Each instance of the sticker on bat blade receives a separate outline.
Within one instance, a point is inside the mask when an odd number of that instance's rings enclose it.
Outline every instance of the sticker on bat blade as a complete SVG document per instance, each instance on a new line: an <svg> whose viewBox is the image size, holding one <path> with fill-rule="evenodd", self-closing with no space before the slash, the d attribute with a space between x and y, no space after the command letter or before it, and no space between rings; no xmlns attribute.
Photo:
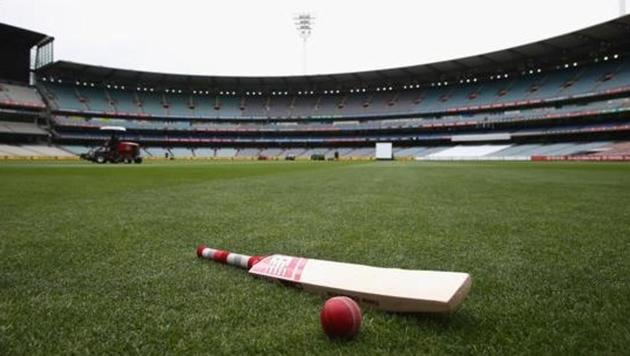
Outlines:
<svg viewBox="0 0 630 356"><path fill-rule="evenodd" d="M303 270L308 260L304 258L302 258L278 255L274 255L264 259L255 265L250 269L250 273L266 276L273 277L296 282L300 281Z"/></svg>

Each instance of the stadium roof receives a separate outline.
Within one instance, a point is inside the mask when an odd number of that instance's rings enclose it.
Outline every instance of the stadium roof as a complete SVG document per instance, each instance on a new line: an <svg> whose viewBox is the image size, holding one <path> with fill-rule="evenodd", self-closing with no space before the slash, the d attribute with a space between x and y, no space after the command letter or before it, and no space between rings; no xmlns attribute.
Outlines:
<svg viewBox="0 0 630 356"><path fill-rule="evenodd" d="M370 87L388 85L395 86L414 83L426 84L437 81L453 81L465 78L503 73L520 72L527 69L554 67L562 63L591 60L595 58L615 53L624 54L630 52L630 14L604 23L563 35L529 44L489 53L458 59L407 67L351 73L297 76L253 77L184 75L127 70L59 61L43 67L38 71L39 75L65 79L134 86L139 85L160 88L217 90L257 90L266 91L275 90L336 89Z"/></svg>
<svg viewBox="0 0 630 356"><path fill-rule="evenodd" d="M30 51L33 47L53 39L46 35L28 30L0 23L0 79L6 81L22 83L28 83L30 71Z"/></svg>
<svg viewBox="0 0 630 356"><path fill-rule="evenodd" d="M47 35L32 31L20 28L5 24L0 23L0 44L18 44L25 47L31 48L35 46L41 42L49 38Z"/></svg>

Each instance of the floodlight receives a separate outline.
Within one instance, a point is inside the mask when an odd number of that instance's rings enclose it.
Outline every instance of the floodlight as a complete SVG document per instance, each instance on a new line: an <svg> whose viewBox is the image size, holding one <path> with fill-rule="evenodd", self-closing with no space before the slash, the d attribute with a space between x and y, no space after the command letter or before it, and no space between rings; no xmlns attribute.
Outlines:
<svg viewBox="0 0 630 356"><path fill-rule="evenodd" d="M310 13L302 13L294 16L294 23L299 34L303 41L303 74L306 75L307 71L307 42L311 35L313 28L315 17Z"/></svg>

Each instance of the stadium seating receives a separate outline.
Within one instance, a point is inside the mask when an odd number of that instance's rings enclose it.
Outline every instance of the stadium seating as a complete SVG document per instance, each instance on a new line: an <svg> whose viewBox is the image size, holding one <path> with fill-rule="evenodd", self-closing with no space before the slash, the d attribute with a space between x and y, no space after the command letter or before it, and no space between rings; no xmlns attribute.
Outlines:
<svg viewBox="0 0 630 356"><path fill-rule="evenodd" d="M87 146L69 145L65 145L60 147L66 151L78 156L84 153L87 153L90 149L91 148Z"/></svg>
<svg viewBox="0 0 630 356"><path fill-rule="evenodd" d="M304 93L294 92L302 83L296 82L280 92L269 88L254 93L246 87L235 90L222 89L220 85L205 89L184 89L164 73L163 82L150 89L140 82L135 85L107 84L71 80L39 81L37 88L52 112L50 117L52 141L73 146L72 153L87 144L99 144L109 136L98 129L104 126L121 126L127 129L121 139L141 142L148 157L241 159L262 157L276 159L288 157L307 159L314 155L332 158L337 152L340 158L373 158L375 142L393 142L395 157L403 159L503 159L507 157L526 159L532 156L590 154L617 140L628 140L630 124L626 119L630 111L630 59L624 54L552 65L546 64L539 69L517 69L521 72L498 73L449 81L425 82L415 85L388 84L380 86L368 82L364 90L351 89L342 81L338 82L338 90L318 89ZM1 85L0 99L28 102L33 100L33 88ZM46 135L48 131L33 124L10 124L0 121L0 132L30 132ZM44 120L34 116L32 122L40 122Z"/></svg>
<svg viewBox="0 0 630 356"><path fill-rule="evenodd" d="M236 149L232 148L220 148L215 151L215 157L220 158L234 158L236 155L238 151Z"/></svg>
<svg viewBox="0 0 630 356"><path fill-rule="evenodd" d="M202 158L210 158L215 157L215 150L210 148L197 148L193 150L195 157Z"/></svg>
<svg viewBox="0 0 630 356"><path fill-rule="evenodd" d="M173 148L170 150L174 158L190 158L194 156L193 151L187 148Z"/></svg>
<svg viewBox="0 0 630 356"><path fill-rule="evenodd" d="M610 145L610 142L591 142L589 143L569 143L547 144L532 144L514 145L488 155L490 157L528 157L542 155L572 155L588 153Z"/></svg>
<svg viewBox="0 0 630 356"><path fill-rule="evenodd" d="M239 149L236 155L238 157L248 157L246 158L256 157L260 154L261 150L259 149Z"/></svg>
<svg viewBox="0 0 630 356"><path fill-rule="evenodd" d="M355 149L351 151L346 154L347 157L366 158L374 157L375 153L375 148L373 147L369 147L367 148L363 148Z"/></svg>
<svg viewBox="0 0 630 356"><path fill-rule="evenodd" d="M130 119L108 119L94 118L88 119L76 116L54 116L53 120L60 126L87 126L98 127L106 125L116 125L138 130L159 130L232 131L240 132L244 130L251 131L265 130L270 132L293 131L316 132L335 132L342 131L375 130L390 128L420 128L435 125L443 127L450 125L461 127L464 121L468 127L483 124L525 121L557 119L563 117L576 117L582 115L598 113L611 113L630 110L630 98L600 100L581 105L571 104L560 107L550 107L516 110L491 113L482 113L464 116L460 114L448 114L439 118L433 117L423 117L406 119L372 120L365 122L354 121L344 122L323 123L306 121L301 123L264 123L260 124L216 123L202 123L185 120L168 121L162 120Z"/></svg>
<svg viewBox="0 0 630 356"><path fill-rule="evenodd" d="M304 159L307 159L314 155L325 155L328 151L328 149L316 148L318 149L307 149L303 151L299 154L296 157Z"/></svg>
<svg viewBox="0 0 630 356"><path fill-rule="evenodd" d="M75 95L82 103L85 107L87 111L92 112L115 112L114 108L107 96L105 89L101 88L85 87L77 87Z"/></svg>
<svg viewBox="0 0 630 356"><path fill-rule="evenodd" d="M283 150L281 149L274 148L270 149L265 149L261 151L259 155L265 157L276 157L280 156L283 152Z"/></svg>
<svg viewBox="0 0 630 356"><path fill-rule="evenodd" d="M427 148L425 147L413 147L409 148L405 148L398 150L394 149L394 156L397 158L412 158L421 156L423 152L427 150ZM345 157L348 154L344 154Z"/></svg>
<svg viewBox="0 0 630 356"><path fill-rule="evenodd" d="M590 150L595 152L591 155L598 156L607 156L626 155L630 155L630 142L622 142L624 143L619 143L611 145L605 146L595 147Z"/></svg>
<svg viewBox="0 0 630 356"><path fill-rule="evenodd" d="M171 157L171 153L168 149L155 147L150 147L152 148L146 148L145 150L149 155L151 157L162 158Z"/></svg>
<svg viewBox="0 0 630 356"><path fill-rule="evenodd" d="M505 148L502 150L493 153L488 156L493 157L513 157L528 156L531 154L528 152L535 152L535 150L543 146L542 144L524 144L522 145L515 145Z"/></svg>
<svg viewBox="0 0 630 356"><path fill-rule="evenodd" d="M22 147L17 146L0 144L0 155L4 156L8 156L23 157L34 155L35 153L29 150L21 148Z"/></svg>
<svg viewBox="0 0 630 356"><path fill-rule="evenodd" d="M15 157L73 157L73 153L55 146L39 145L14 145L0 144L0 156Z"/></svg>
<svg viewBox="0 0 630 356"><path fill-rule="evenodd" d="M47 97L52 104L53 109L77 112L86 112L88 109L78 96L76 89L78 88L65 85L49 85L43 86ZM95 101L99 99L88 98L86 100Z"/></svg>
<svg viewBox="0 0 630 356"><path fill-rule="evenodd" d="M597 141L597 142L535 144L521 144L503 145L497 144L475 145L462 145L402 147L394 148L394 157L400 159L453 160L527 160L535 156L581 156L585 155L596 156L630 156L630 143L624 142ZM283 159L289 155L301 159L310 159L312 155L323 155L327 158L334 158L334 152L338 152L341 159L373 159L375 152L374 147L352 148L337 148L329 149L325 148L303 149L269 149L261 151L256 149L216 148L197 148L193 150L186 148L168 148L150 147L143 150L145 156L160 159L164 159L167 153L169 158L230 159L238 158L245 159L254 159L262 155L268 158ZM71 145L58 146L38 145L14 145L0 144L0 157L9 157L26 158L30 157L49 158L68 158L77 156L90 150L89 146Z"/></svg>
<svg viewBox="0 0 630 356"><path fill-rule="evenodd" d="M129 95L124 92L116 90L106 90L105 92L108 98L111 99L112 106L114 107L116 112L120 114L142 114L141 105L136 95Z"/></svg>
<svg viewBox="0 0 630 356"><path fill-rule="evenodd" d="M119 89L101 89L63 84L44 84L47 92L53 93L54 106L61 110L89 112L111 112L110 98L117 113L143 114L159 117L202 118L245 118L256 119L362 117L371 117L376 115L445 113L455 110L474 110L498 104L538 102L545 100L555 100L606 92L612 89L630 87L630 60L617 60L601 64L565 68L513 78L505 78L460 84L452 83L446 86L394 91L363 93L318 94L302 96L291 95L261 96L219 95L195 95L176 93L139 92Z"/></svg>
<svg viewBox="0 0 630 356"><path fill-rule="evenodd" d="M35 156L69 157L73 156L73 154L62 149L54 146L34 145L22 145L21 147L26 150L28 150L35 153Z"/></svg>
<svg viewBox="0 0 630 356"><path fill-rule="evenodd" d="M0 133L9 133L25 135L36 135L45 136L49 133L37 125L33 123L21 122L0 121Z"/></svg>
<svg viewBox="0 0 630 356"><path fill-rule="evenodd" d="M481 157L495 153L509 147L509 145L492 145L470 146L460 146L462 145L450 148L434 153L427 155L429 157L441 158L446 157Z"/></svg>
<svg viewBox="0 0 630 356"><path fill-rule="evenodd" d="M0 105L6 105L41 109L45 108L45 105L37 91L31 87L10 84L0 83Z"/></svg>
<svg viewBox="0 0 630 356"><path fill-rule="evenodd" d="M300 148L294 148L292 149L287 149L282 152L283 153L279 156L283 158L288 157L305 157L304 152L305 154L306 149Z"/></svg>

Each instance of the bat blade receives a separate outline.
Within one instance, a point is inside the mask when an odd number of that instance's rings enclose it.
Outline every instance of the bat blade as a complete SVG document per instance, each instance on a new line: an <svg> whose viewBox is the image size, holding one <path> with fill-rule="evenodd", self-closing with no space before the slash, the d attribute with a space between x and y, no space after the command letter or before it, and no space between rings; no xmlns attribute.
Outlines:
<svg viewBox="0 0 630 356"><path fill-rule="evenodd" d="M381 310L397 312L449 313L455 311L466 297L471 287L472 281L468 273L410 270L391 268L385 268L280 255L274 255L264 258L248 270L251 275L295 285L307 291L327 295L343 295L351 297L362 303Z"/></svg>

